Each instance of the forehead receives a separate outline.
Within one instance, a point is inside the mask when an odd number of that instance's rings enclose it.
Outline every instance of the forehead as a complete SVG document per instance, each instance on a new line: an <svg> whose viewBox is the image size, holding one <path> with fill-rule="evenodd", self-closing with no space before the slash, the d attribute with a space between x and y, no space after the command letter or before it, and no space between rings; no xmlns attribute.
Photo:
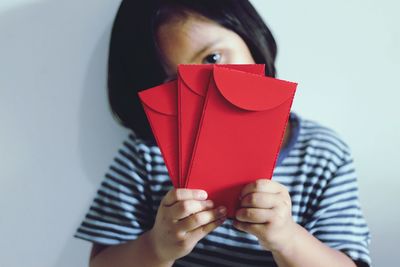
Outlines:
<svg viewBox="0 0 400 267"><path fill-rule="evenodd" d="M163 55L167 63L174 65L184 63L190 63L191 57L197 52L206 46L210 46L216 43L221 42L228 38L232 34L229 30L210 20L201 16L192 14L185 15L174 18L161 25L157 31L157 41Z"/></svg>

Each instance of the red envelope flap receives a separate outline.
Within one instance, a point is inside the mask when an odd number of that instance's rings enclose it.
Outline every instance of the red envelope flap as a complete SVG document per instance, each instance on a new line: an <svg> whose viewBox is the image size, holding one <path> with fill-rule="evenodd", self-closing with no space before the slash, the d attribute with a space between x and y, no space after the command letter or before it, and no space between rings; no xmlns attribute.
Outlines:
<svg viewBox="0 0 400 267"><path fill-rule="evenodd" d="M207 88L210 77L210 71L212 71L212 65L208 64L204 64L200 65L199 64L185 65L180 64L178 67L178 72L181 79L192 92L200 96L205 96L205 89ZM199 84L204 84L203 88L200 87Z"/></svg>
<svg viewBox="0 0 400 267"><path fill-rule="evenodd" d="M297 86L297 83L290 82L269 77L267 77L251 74L241 71L224 68L214 65L213 73L215 82L219 91L226 100L239 108L251 111L259 111L268 110L279 106L293 97Z"/></svg>
<svg viewBox="0 0 400 267"><path fill-rule="evenodd" d="M157 112L167 115L176 116L177 114L177 82L178 81L174 80L139 92L138 94L143 103L148 107Z"/></svg>
<svg viewBox="0 0 400 267"><path fill-rule="evenodd" d="M191 91L200 96L204 96L209 83L205 82L208 81L210 77L210 72L213 68L213 64L178 64L178 71L179 75L182 80ZM229 68L236 69L246 72L264 74L265 70L265 64L219 64L218 66ZM198 84L204 84L204 87L199 87Z"/></svg>

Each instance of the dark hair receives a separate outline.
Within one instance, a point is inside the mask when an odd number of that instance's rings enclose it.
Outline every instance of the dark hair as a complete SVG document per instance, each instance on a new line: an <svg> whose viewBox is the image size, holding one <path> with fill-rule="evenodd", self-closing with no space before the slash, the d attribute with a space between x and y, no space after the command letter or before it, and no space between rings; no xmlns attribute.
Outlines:
<svg viewBox="0 0 400 267"><path fill-rule="evenodd" d="M113 25L110 43L108 65L108 93L110 106L114 116L122 125L131 129L141 138L154 143L154 138L138 96L137 92L162 83L166 77L157 48L154 34L158 26L173 17L189 12L197 14L212 20L226 28L236 32L246 43L256 63L265 64L266 68L265 74L272 77L276 76L275 63L277 47L273 36L263 20L248 0L149 0L143 1L123 0L120 6Z"/></svg>

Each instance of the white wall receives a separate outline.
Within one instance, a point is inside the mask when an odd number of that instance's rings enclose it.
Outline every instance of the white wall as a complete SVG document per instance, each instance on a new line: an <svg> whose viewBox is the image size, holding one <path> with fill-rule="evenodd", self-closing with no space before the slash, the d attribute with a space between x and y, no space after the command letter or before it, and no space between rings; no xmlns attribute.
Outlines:
<svg viewBox="0 0 400 267"><path fill-rule="evenodd" d="M400 88L398 80L400 72L400 18L398 14L400 7L399 1L384 0L296 1L268 1L258 0L253 2L263 14L266 21L271 26L279 45L278 68L279 76L299 82L294 109L307 118L312 118L333 128L341 134L352 149L359 178L361 204L372 234L371 252L374 266L398 266L398 241L400 237L400 210L398 206L400 202L399 188L400 184L399 154L400 144L400 123L399 114Z"/></svg>
<svg viewBox="0 0 400 267"><path fill-rule="evenodd" d="M86 266L90 244L72 238L73 233L83 217L106 170L127 132L113 121L108 109L106 95L106 62L110 28L120 1L1 0L0 5L0 209L0 267ZM400 217L397 206L400 202L398 191L400 172L397 168L400 131L397 106L400 94L396 77L400 70L400 47L399 17L395 16L400 6L395 0L333 1L278 1L252 0L271 27L279 45L278 65L279 77L299 82L294 108L299 114L334 128L342 135L352 148L358 170L362 205L373 236L371 250L375 266L397 266L396 249L400 235Z"/></svg>

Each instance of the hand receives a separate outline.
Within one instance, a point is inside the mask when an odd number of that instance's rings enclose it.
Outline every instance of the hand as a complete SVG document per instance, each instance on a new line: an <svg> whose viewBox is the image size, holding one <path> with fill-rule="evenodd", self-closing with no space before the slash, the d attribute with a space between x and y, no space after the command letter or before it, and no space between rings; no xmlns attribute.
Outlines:
<svg viewBox="0 0 400 267"><path fill-rule="evenodd" d="M217 227L222 224L226 217L226 208L222 207L213 210L213 202L207 199L207 194L204 190L182 189L173 189L167 193L161 202L158 210L154 225L149 234L152 246L156 254L161 262L171 262L190 253L199 240L201 239Z"/></svg>
<svg viewBox="0 0 400 267"><path fill-rule="evenodd" d="M267 250L274 252L279 252L285 249L286 245L290 244L297 230L297 225L293 220L291 214L291 198L286 188L277 182L266 179L260 179L245 186L241 193L241 199L240 203L241 207L236 214L236 219L233 225L238 229L247 232L256 236L263 247Z"/></svg>

